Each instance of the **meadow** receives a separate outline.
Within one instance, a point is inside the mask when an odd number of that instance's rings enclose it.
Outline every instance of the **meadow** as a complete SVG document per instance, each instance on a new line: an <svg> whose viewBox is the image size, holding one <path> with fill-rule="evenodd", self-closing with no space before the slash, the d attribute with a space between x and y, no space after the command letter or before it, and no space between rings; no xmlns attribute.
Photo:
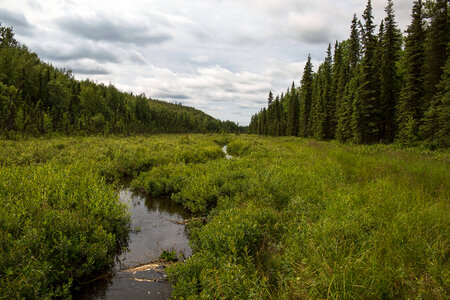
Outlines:
<svg viewBox="0 0 450 300"><path fill-rule="evenodd" d="M416 148L402 149L394 145L378 145L366 146L315 141L311 139L224 135L164 135L121 137L74 137L36 138L0 141L0 299L69 297L84 282L107 269L113 261L117 250L126 245L128 233L132 230L126 208L117 198L117 184L121 178L132 177L131 187L155 196L168 195L198 218L189 223L190 240L194 255L169 267L168 273L174 288L173 298L303 299L316 298L412 298L445 299L449 290L449 245L450 155L448 150L429 151ZM226 159L220 148L226 144L232 159Z"/></svg>

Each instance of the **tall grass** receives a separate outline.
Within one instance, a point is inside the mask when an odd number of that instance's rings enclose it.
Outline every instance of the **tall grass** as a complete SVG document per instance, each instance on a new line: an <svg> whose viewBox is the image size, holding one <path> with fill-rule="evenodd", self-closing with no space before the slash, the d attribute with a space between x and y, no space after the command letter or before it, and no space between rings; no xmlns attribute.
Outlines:
<svg viewBox="0 0 450 300"><path fill-rule="evenodd" d="M206 217L206 224L194 220L189 226L193 255L184 262L177 263L168 269L174 288L174 298L271 298L275 299L322 298L356 298L360 299L403 298L445 299L449 290L449 244L450 156L448 151L433 152L416 149L401 149L394 146L358 146L303 139L221 135L165 135L160 136L136 137L31 139L26 141L0 141L0 249L0 294L6 297L47 297L70 294L70 285L76 286L83 277L97 271L112 261L115 244L126 236L128 229L126 210L119 203L112 183L125 176L134 176L132 186L153 195L168 195L195 214ZM233 159L225 159L219 147L226 144Z"/></svg>

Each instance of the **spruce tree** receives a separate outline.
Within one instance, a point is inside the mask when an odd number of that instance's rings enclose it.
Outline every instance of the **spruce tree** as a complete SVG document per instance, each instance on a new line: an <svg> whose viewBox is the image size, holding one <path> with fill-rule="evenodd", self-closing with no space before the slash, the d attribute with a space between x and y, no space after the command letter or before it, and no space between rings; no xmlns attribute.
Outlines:
<svg viewBox="0 0 450 300"><path fill-rule="evenodd" d="M339 88L341 97L337 111L337 122L336 135L337 139L343 142L353 138L352 123L353 109L353 105L359 85L359 74L360 50L361 49L360 42L360 32L358 29L359 22L355 14L352 21L350 37L348 40L348 49L346 52L347 68L342 68L340 76Z"/></svg>
<svg viewBox="0 0 450 300"><path fill-rule="evenodd" d="M322 125L321 126L322 128L321 137L325 139L330 139L334 137L334 128L333 123L335 112L335 102L332 98L332 55L331 44L329 44L327 51L327 55L324 62L323 67L323 77L322 95L323 111L324 113L323 118L321 121Z"/></svg>
<svg viewBox="0 0 450 300"><path fill-rule="evenodd" d="M335 46L333 61L332 70L332 74L331 93L330 97L333 104L332 108L332 117L330 123L332 138L335 138L336 134L337 120L338 116L337 115L337 109L340 105L342 95L339 95L339 84L341 72L342 69L345 68L343 60L343 49L342 44L336 41Z"/></svg>
<svg viewBox="0 0 450 300"><path fill-rule="evenodd" d="M395 110L399 96L400 82L398 67L397 67L400 56L401 46L401 33L397 26L395 19L392 0L388 0L388 4L385 9L386 15L384 22L384 30L380 45L382 50L380 68L380 111L381 119L380 136L382 140L389 143L393 141L395 137L396 126L395 117Z"/></svg>
<svg viewBox="0 0 450 300"><path fill-rule="evenodd" d="M373 23L372 6L369 0L363 15L365 23L363 26L363 36L362 36L364 55L361 64L361 74L360 85L356 94L353 107L352 126L355 142L360 143L373 143L379 140L379 121L378 98L378 89L377 66L375 58L377 43L374 34L375 26Z"/></svg>
<svg viewBox="0 0 450 300"><path fill-rule="evenodd" d="M311 57L312 56L308 55L308 59L304 69L303 75L301 80L300 101L300 108L299 131L299 135L305 137L309 136L309 130L308 126L310 115L312 98L313 88L313 69L312 71L313 66L311 62Z"/></svg>
<svg viewBox="0 0 450 300"><path fill-rule="evenodd" d="M420 122L423 116L424 98L425 93L424 76L425 48L424 50L425 35L423 9L423 5L421 0L415 0L412 12L412 22L408 27L407 32L407 36L405 40L404 61L404 84L400 96L397 108L397 117L398 127L397 138L399 141L408 143L416 141L418 138Z"/></svg>
<svg viewBox="0 0 450 300"><path fill-rule="evenodd" d="M273 96L272 91L269 91L268 100L268 106L270 106L272 104L273 100Z"/></svg>
<svg viewBox="0 0 450 300"><path fill-rule="evenodd" d="M274 135L273 122L274 124L274 107L272 106L273 100L273 95L271 91L269 91L268 99L267 114L267 129L268 135Z"/></svg>
<svg viewBox="0 0 450 300"><path fill-rule="evenodd" d="M425 66L426 71L425 75L426 85L426 100L432 99L436 93L437 89L437 85L440 81L447 58L449 54L447 51L447 45L450 41L450 28L448 8L448 0L437 0L430 2L431 6L429 10L429 25L426 36L426 57ZM425 103L426 107L429 103Z"/></svg>
<svg viewBox="0 0 450 300"><path fill-rule="evenodd" d="M298 134L299 109L298 96L297 90L295 87L294 81L292 84L291 90L286 94L289 94L288 110L287 131L287 135L293 136L297 136Z"/></svg>
<svg viewBox="0 0 450 300"><path fill-rule="evenodd" d="M314 76L313 93L311 108L311 114L309 127L311 128L311 136L312 136L318 139L325 139L326 106L324 102L324 95L326 83L325 72L326 67L324 62L319 67L316 76Z"/></svg>
<svg viewBox="0 0 450 300"><path fill-rule="evenodd" d="M440 82L437 86L437 93L434 98L431 105L424 116L423 122L420 128L421 137L433 146L442 147L450 147L450 56L449 56ZM450 42L448 45L448 52L450 49Z"/></svg>

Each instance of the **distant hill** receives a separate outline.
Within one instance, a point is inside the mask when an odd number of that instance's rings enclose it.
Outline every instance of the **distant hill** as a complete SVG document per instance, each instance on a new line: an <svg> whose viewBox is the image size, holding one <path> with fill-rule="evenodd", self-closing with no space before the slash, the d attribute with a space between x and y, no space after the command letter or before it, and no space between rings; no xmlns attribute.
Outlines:
<svg viewBox="0 0 450 300"><path fill-rule="evenodd" d="M59 69L41 61L38 56L16 40L12 28L1 26L0 22L0 135L8 136L14 133L21 133L29 135L40 135L54 132L66 134L95 134L100 133L131 134L154 133L196 133L219 132L234 132L238 131L238 125L230 121L221 121L212 117L201 111L194 108L149 98L143 94L135 95L122 92L112 85L99 84L89 80L77 81L70 70Z"/></svg>

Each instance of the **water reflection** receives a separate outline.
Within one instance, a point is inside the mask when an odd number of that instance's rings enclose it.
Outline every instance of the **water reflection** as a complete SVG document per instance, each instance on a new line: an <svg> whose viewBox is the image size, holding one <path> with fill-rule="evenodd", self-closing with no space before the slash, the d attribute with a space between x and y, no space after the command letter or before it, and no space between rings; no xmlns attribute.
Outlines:
<svg viewBox="0 0 450 300"><path fill-rule="evenodd" d="M115 269L122 269L132 267L157 259L162 251L168 249L175 250L182 253L186 257L190 256L192 252L188 244L187 234L184 226L174 223L177 221L181 221L188 216L181 206L177 205L174 201L168 198L158 198L146 197L142 194L134 193L128 189L124 189L119 192L120 198L124 203L128 204L129 210L132 216L132 226L142 228L139 232L131 236L128 250L119 256Z"/></svg>
<svg viewBox="0 0 450 300"><path fill-rule="evenodd" d="M123 276L124 272L118 271L144 264L159 258L162 250L174 250L178 253L182 253L186 258L193 253L189 245L185 226L175 223L188 217L184 209L169 198L152 198L138 193L134 193L129 189L120 189L119 194L121 201L127 204L131 215L133 229L139 227L140 231L131 235L127 251L119 255L113 268L111 274L84 287L81 292L72 296L76 299L136 299L147 298L151 295L150 299L167 299L170 295L171 288L169 283L152 283L144 284L131 280L129 276Z"/></svg>

